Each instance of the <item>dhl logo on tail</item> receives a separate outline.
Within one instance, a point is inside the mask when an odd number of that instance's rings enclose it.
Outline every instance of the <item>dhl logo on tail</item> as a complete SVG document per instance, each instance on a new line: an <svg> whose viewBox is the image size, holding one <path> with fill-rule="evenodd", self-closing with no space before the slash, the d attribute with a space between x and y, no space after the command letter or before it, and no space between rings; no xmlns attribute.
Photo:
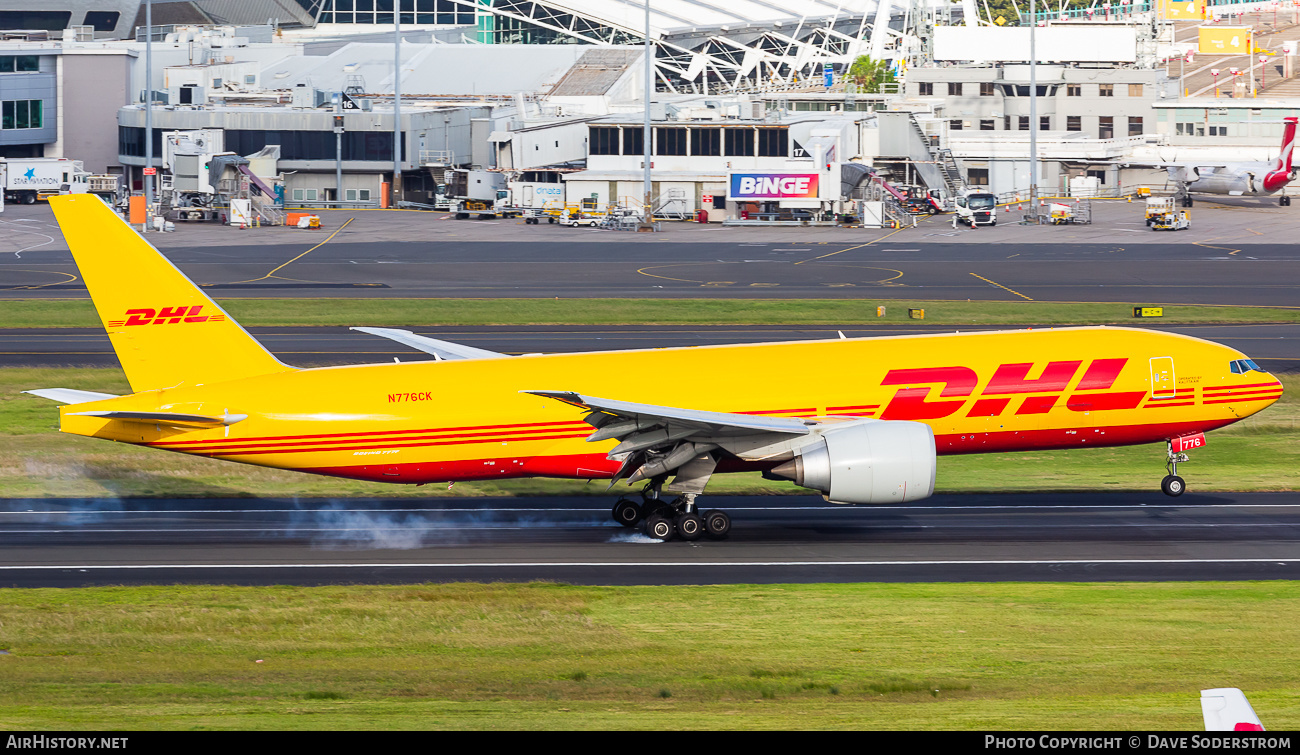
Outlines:
<svg viewBox="0 0 1300 755"><path fill-rule="evenodd" d="M202 315L203 304L191 306L165 307L160 309L146 308L129 309L125 311L126 320L111 320L106 323L110 327L126 327L152 324L157 325L187 323L198 323L223 321L227 318L222 314Z"/></svg>

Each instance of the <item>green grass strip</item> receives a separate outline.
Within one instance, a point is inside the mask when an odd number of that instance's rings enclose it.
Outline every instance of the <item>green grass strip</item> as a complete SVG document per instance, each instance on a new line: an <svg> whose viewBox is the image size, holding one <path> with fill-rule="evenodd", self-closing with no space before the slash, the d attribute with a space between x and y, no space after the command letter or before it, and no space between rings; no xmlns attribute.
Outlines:
<svg viewBox="0 0 1300 755"><path fill-rule="evenodd" d="M805 325L852 325L921 323L909 317L908 309L924 309L924 323L946 325L1094 325L1099 324L1300 322L1300 309L1167 304L1162 319L1133 319L1133 306L1162 306L1159 302L1115 303L1069 303L1017 301L953 301L882 299L390 299L379 298L275 299L232 298L217 301L244 326L312 326L335 325L396 326L557 324L561 325L673 324L681 325L748 324ZM94 327L100 324L89 299L0 301L0 327ZM885 316L877 317L877 305L886 307Z"/></svg>
<svg viewBox="0 0 1300 755"><path fill-rule="evenodd" d="M1167 583L750 585L682 587L585 587L550 584L435 584L392 586L262 587L180 586L0 590L0 699L7 729L22 731L89 729L872 729L1195 731L1202 728L1198 690L1216 686L1240 686L1269 730L1285 732L1300 727L1300 697L1293 674L1300 662L1300 581Z"/></svg>

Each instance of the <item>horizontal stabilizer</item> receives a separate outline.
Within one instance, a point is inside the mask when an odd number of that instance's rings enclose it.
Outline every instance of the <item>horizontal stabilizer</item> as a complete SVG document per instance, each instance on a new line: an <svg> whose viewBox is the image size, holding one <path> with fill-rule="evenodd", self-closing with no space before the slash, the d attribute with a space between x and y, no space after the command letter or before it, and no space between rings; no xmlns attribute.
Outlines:
<svg viewBox="0 0 1300 755"><path fill-rule="evenodd" d="M118 395L73 389L55 388L51 389L36 389L22 392L66 404L77 404L104 400L118 397Z"/></svg>
<svg viewBox="0 0 1300 755"><path fill-rule="evenodd" d="M1264 727L1242 691L1237 688L1215 688L1201 691L1201 701L1206 731L1263 731Z"/></svg>
<svg viewBox="0 0 1300 755"><path fill-rule="evenodd" d="M226 426L234 424L247 418L247 414L229 414L222 416L201 415L166 412L118 411L89 411L85 412L67 413L72 416L87 416L118 420L157 423L180 426L209 427Z"/></svg>
<svg viewBox="0 0 1300 755"><path fill-rule="evenodd" d="M481 359L494 359L509 356L500 353L462 345L418 335L406 330L369 327L354 327L349 329L387 338L435 356L438 360Z"/></svg>

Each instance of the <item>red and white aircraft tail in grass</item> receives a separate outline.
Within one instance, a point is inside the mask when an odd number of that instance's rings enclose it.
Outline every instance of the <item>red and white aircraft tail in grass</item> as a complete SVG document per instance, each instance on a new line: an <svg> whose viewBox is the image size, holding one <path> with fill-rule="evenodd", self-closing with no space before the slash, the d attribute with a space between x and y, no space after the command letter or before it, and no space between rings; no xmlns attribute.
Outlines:
<svg viewBox="0 0 1300 755"><path fill-rule="evenodd" d="M1297 168L1293 168L1292 158L1297 130L1297 116L1283 118L1284 130L1279 156L1274 161L1208 164L1186 163L1165 165L1171 180L1179 184L1179 193L1184 206L1192 206L1191 193L1239 196L1248 195L1271 195L1280 192L1294 179ZM1279 205L1289 206L1291 198L1283 194L1279 199Z"/></svg>

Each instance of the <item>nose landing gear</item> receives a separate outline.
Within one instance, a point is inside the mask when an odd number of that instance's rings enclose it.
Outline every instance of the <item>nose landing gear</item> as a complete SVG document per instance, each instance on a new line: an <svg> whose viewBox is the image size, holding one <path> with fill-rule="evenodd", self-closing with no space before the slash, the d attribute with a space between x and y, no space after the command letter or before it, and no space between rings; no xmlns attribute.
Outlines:
<svg viewBox="0 0 1300 755"><path fill-rule="evenodd" d="M1187 453L1174 452L1172 442L1168 446L1166 466L1168 473L1161 482L1161 489L1167 496L1178 497L1185 491L1186 485L1184 479L1177 475L1177 464L1190 461Z"/></svg>

